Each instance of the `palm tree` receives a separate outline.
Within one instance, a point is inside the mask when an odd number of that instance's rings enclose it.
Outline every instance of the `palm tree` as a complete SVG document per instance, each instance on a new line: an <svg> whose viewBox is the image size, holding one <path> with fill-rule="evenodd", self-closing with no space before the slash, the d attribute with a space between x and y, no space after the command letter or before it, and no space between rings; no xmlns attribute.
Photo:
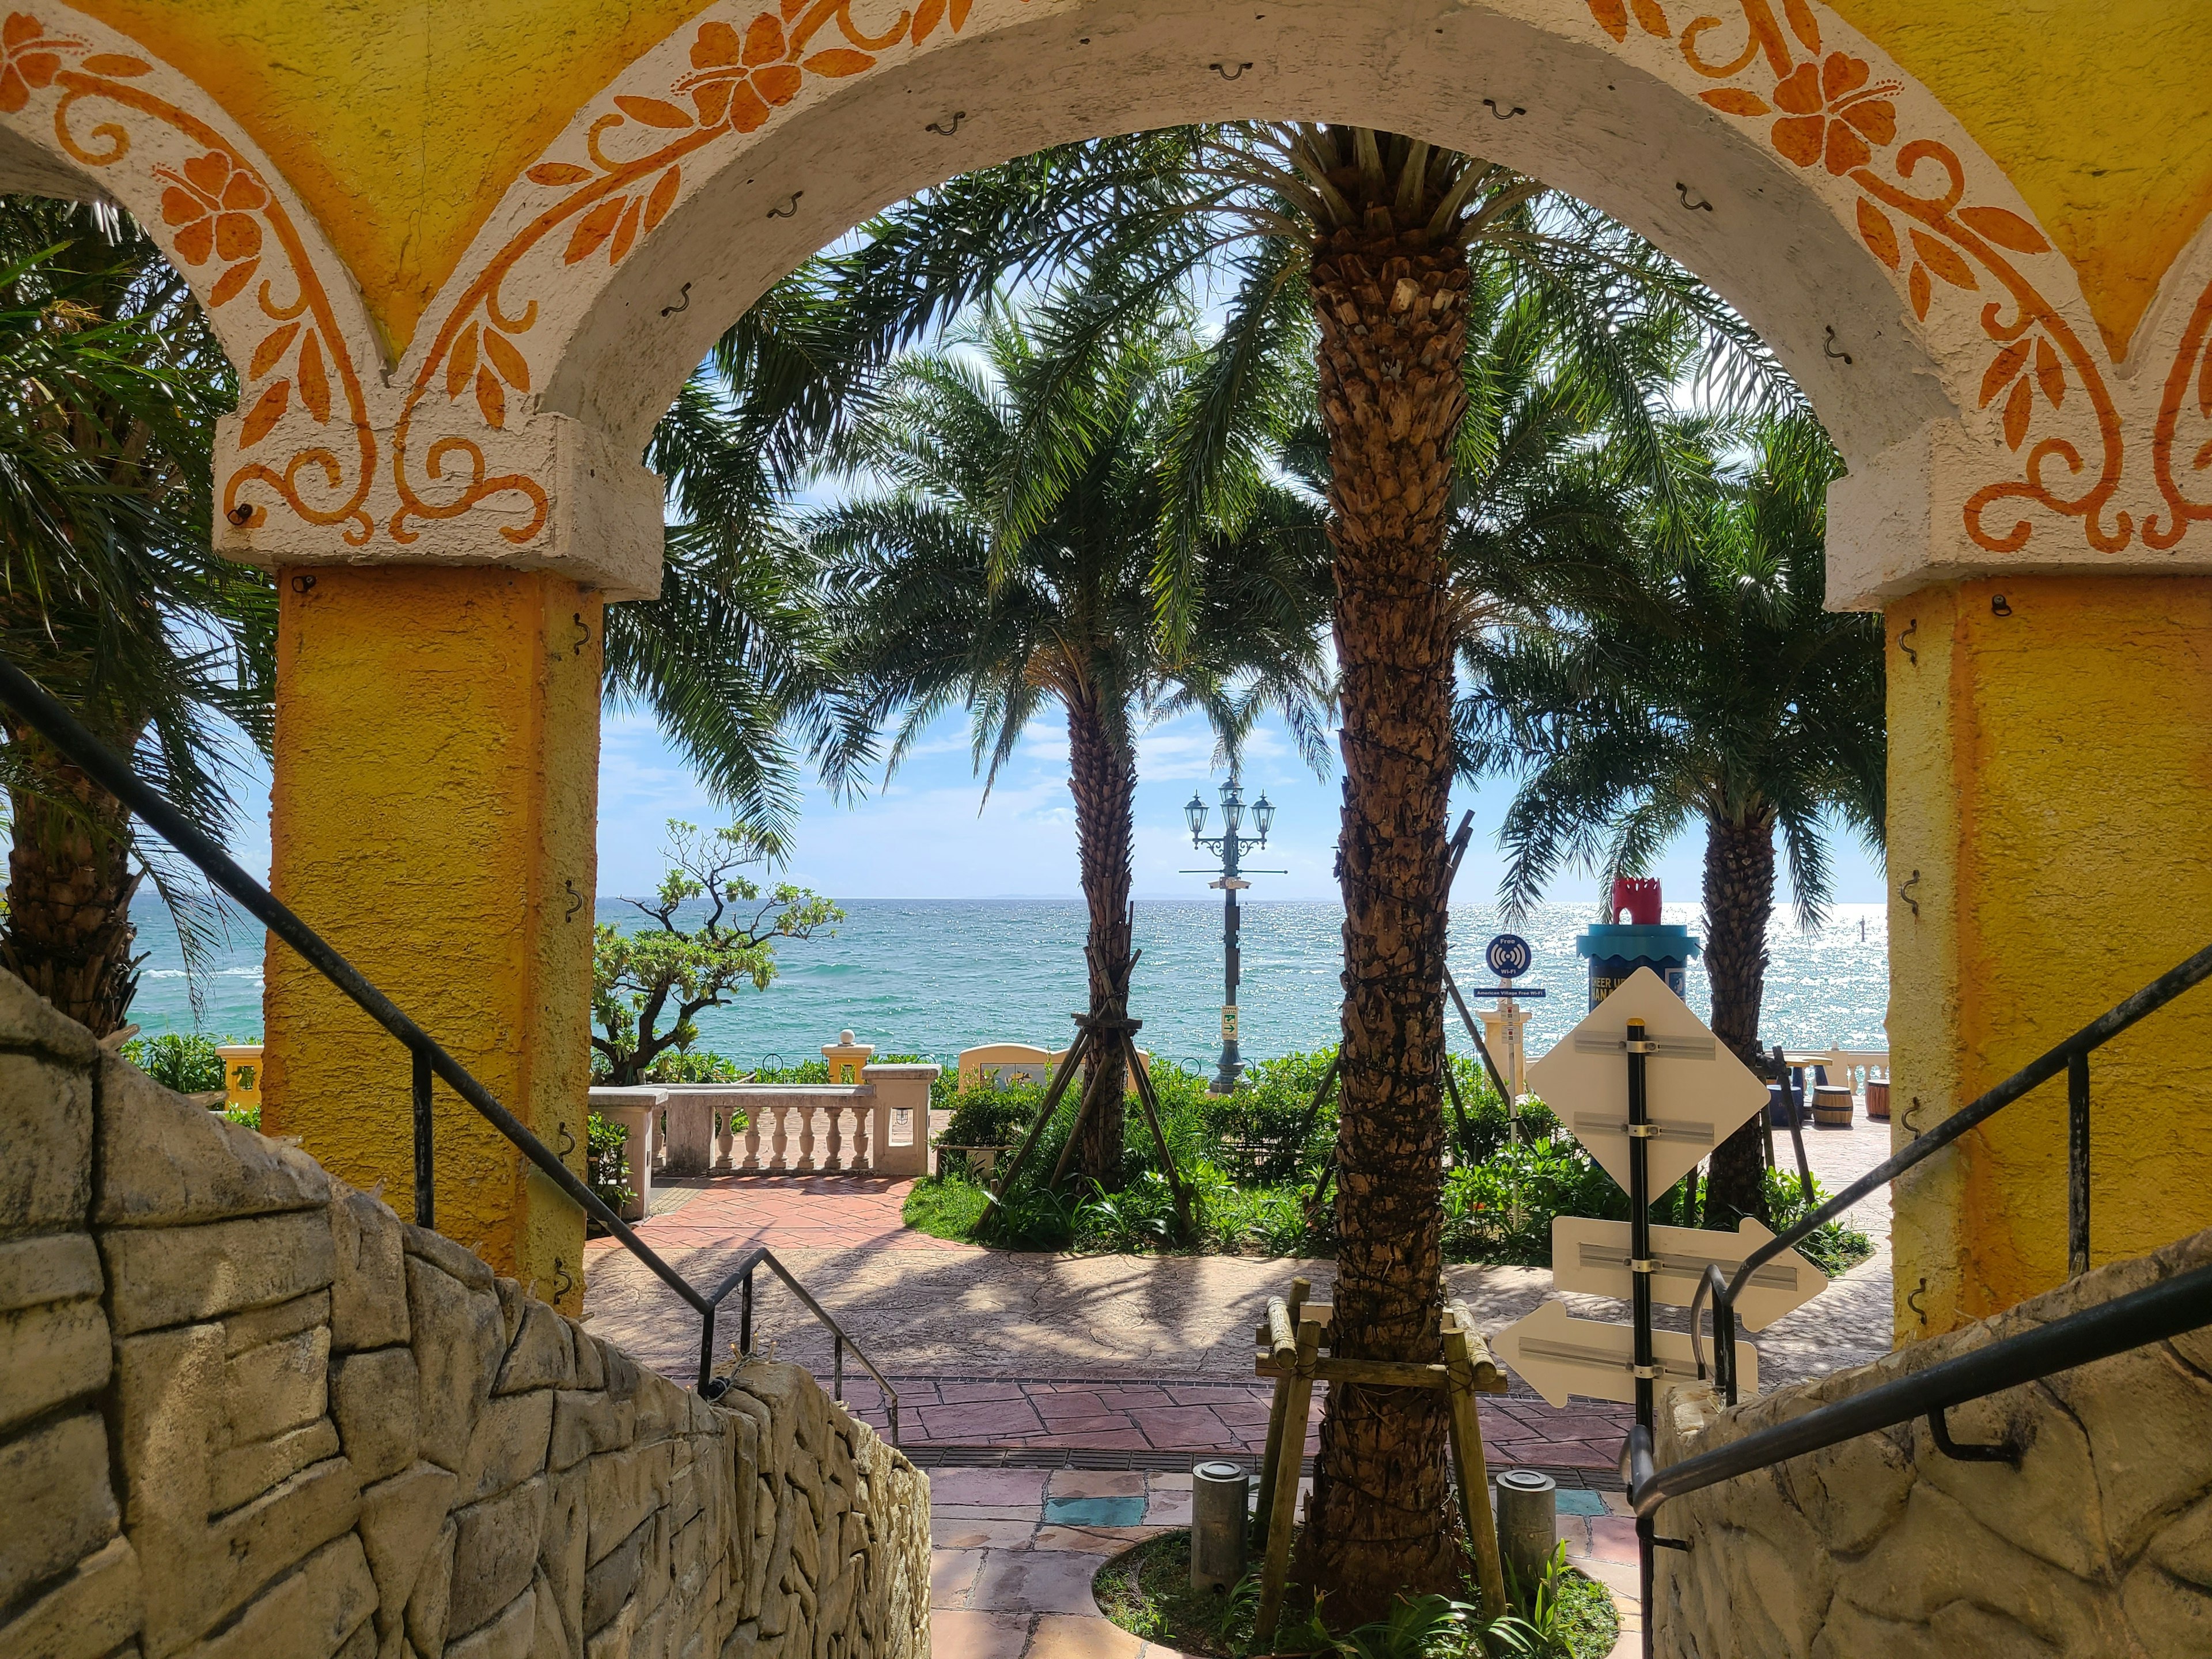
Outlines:
<svg viewBox="0 0 2212 1659"><path fill-rule="evenodd" d="M235 396L228 365L184 283L136 224L112 210L11 196L0 201L0 647L110 745L124 752L196 823L220 837L231 823L234 764L222 727L231 723L265 750L269 736L275 605L268 576L219 561L210 550L210 443L216 418ZM138 978L129 904L148 872L169 903L190 966L212 941L216 914L204 890L140 837L119 805L11 715L2 717L12 842L0 960L65 1013L103 1036L122 1027Z"/></svg>
<svg viewBox="0 0 2212 1659"><path fill-rule="evenodd" d="M1779 831L1801 921L1815 925L1830 895L1826 836L1839 823L1878 854L1881 844L1886 766L1881 630L1876 616L1825 611L1825 490L1843 467L1823 432L1808 415L1768 422L1754 434L1750 466L1739 485L1653 512L1647 542L1621 565L1608 597L1550 615L1538 626L1495 631L1469 641L1466 661L1477 688L1462 708L1468 769L1511 768L1523 774L1502 832L1510 857L1500 895L1510 909L1531 903L1561 864L1576 860L1616 874L1638 872L1692 823L1705 827L1705 946L1716 1034L1743 1060L1764 1072L1758 1033ZM1733 1134L1712 1156L1705 1224L1765 1213L1761 1140L1754 1123Z"/></svg>
<svg viewBox="0 0 2212 1659"><path fill-rule="evenodd" d="M1441 1357L1441 1126L1445 805L1456 757L1450 719L1454 657L1465 608L1448 550L1470 378L1463 374L1469 306L1483 272L1494 273L1541 311L1551 343L1610 394L1618 463L1667 497L1674 464L1624 320L1668 315L1696 325L1705 346L1695 371L1713 405L1787 403L1794 395L1744 323L1686 272L1611 220L1486 160L1357 126L1234 123L1150 132L1065 147L954 181L888 211L809 271L798 307L831 379L862 386L893 349L1004 284L1051 280L1070 293L1064 357L1080 362L1079 331L1114 340L1172 301L1203 293L1220 316L1187 410L1159 454L1164 508L1153 574L1154 605L1172 647L1194 625L1205 526L1231 521L1267 478L1239 442L1297 381L1310 389L1327 503L1345 765L1340 871L1346 912L1334 1346L1346 1355L1435 1361ZM1304 1566L1345 1619L1377 1617L1397 1591L1455 1586L1443 1404L1416 1390L1331 1389ZM793 433L836 424L820 400L787 389L763 418Z"/></svg>
<svg viewBox="0 0 2212 1659"><path fill-rule="evenodd" d="M1320 763L1320 517L1313 503L1277 483L1255 487L1234 531L1207 535L1199 550L1193 624L1171 653L1154 625L1149 578L1162 504L1157 459L1190 388L1191 343L1176 330L1147 330L1071 362L1054 351L1055 316L1038 315L1032 329L994 311L949 350L903 360L836 453L841 465L884 485L815 515L810 526L835 631L834 659L848 681L842 708L847 736L825 757L832 779L849 787L875 753L874 733L893 728L887 771L942 713L958 706L969 712L975 763L988 793L1034 718L1055 702L1066 720L1083 890L1088 904L1089 1010L1095 1019L1119 1016L1130 966L1129 899L1138 736L1146 724L1197 708L1232 753L1263 708L1280 711L1313 762ZM1109 1050L1087 1066L1079 1169L1109 1188L1120 1186L1125 1065Z"/></svg>

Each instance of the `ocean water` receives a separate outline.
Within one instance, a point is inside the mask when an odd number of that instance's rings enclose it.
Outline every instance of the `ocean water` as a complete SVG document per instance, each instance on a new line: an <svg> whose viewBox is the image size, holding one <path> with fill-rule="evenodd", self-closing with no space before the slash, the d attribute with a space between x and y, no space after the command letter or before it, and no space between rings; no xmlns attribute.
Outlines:
<svg viewBox="0 0 2212 1659"><path fill-rule="evenodd" d="M730 1005L700 1016L701 1044L743 1064L797 1064L848 1028L883 1052L920 1053L949 1062L964 1046L1016 1040L1057 1048L1072 1036L1071 1012L1083 1006L1085 909L1078 901L884 901L847 902L848 919L833 935L782 946L781 975L766 992L741 989ZM1837 906L1823 928L1808 934L1783 913L1771 932L1761 1040L1769 1046L1887 1048L1887 922L1881 905ZM1263 902L1242 906L1241 1049L1249 1060L1334 1042L1340 1000L1340 907L1327 902ZM1132 1012L1145 1023L1139 1041L1153 1054L1210 1070L1218 1052L1222 915L1218 902L1159 901L1137 904ZM203 1008L196 1018L173 932L158 906L139 906L140 945L149 952L133 1016L149 1033L177 1029L252 1040L261 1033L261 935L250 924L234 928L230 945L201 981ZM1586 969L1572 943L1592 917L1583 906L1545 905L1516 928L1531 943L1534 963L1519 984L1547 988L1530 1026L1530 1053L1541 1054L1586 1011ZM1467 904L1451 912L1452 973L1464 989L1490 984L1482 948L1498 927L1493 908ZM1702 1015L1710 1012L1710 992L1700 966L1691 964L1688 999ZM638 913L619 901L602 901L599 919L628 925ZM1663 918L1698 928L1697 905L1668 904Z"/></svg>

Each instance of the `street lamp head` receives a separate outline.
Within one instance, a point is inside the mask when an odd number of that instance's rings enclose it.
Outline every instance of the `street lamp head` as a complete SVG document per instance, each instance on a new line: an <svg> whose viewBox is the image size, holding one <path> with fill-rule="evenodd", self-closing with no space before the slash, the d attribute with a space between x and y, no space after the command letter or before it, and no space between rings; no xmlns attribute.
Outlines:
<svg viewBox="0 0 2212 1659"><path fill-rule="evenodd" d="M1233 835L1240 825L1243 805L1239 781L1233 774L1223 782L1219 793L1225 830Z"/></svg>
<svg viewBox="0 0 2212 1659"><path fill-rule="evenodd" d="M1261 844L1264 846L1268 836L1276 811L1274 805L1267 799L1263 791L1253 805L1253 811Z"/></svg>
<svg viewBox="0 0 2212 1659"><path fill-rule="evenodd" d="M1196 792L1184 808L1194 845L1203 830L1208 810L1206 804Z"/></svg>

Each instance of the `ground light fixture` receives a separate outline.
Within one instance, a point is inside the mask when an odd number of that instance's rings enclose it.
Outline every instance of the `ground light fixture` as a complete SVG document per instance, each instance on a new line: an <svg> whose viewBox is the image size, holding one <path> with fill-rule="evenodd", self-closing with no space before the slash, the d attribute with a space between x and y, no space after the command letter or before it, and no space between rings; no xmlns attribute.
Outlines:
<svg viewBox="0 0 2212 1659"><path fill-rule="evenodd" d="M1243 1067L1238 1044L1237 991L1240 975L1238 892L1250 886L1244 876L1253 873L1288 873L1285 870L1245 871L1240 861L1245 852L1264 847L1277 810L1263 792L1249 808L1256 835L1240 834L1246 809L1238 775L1233 769L1218 790L1224 834L1211 838L1203 835L1209 807L1196 791L1184 809L1194 848L1212 849L1220 860L1219 873L1208 885L1224 892L1224 1000L1221 1012L1222 1050L1215 1078L1209 1084L1209 1093L1230 1094ZM1207 869L1182 872L1213 874Z"/></svg>

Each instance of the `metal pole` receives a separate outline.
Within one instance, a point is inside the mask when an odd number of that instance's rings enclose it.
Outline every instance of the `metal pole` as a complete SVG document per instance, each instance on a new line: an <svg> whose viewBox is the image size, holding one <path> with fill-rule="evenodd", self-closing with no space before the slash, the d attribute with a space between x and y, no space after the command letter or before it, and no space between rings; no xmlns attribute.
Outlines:
<svg viewBox="0 0 2212 1659"><path fill-rule="evenodd" d="M1634 1331L1635 1407L1638 1422L1648 1428L1656 1425L1655 1379L1657 1373L1653 1354L1651 1275L1656 1269L1650 1233L1648 1153L1650 1132L1646 1097L1646 1067L1650 1049L1642 1020L1631 1020L1626 1033L1631 1230L1632 1310Z"/></svg>
<svg viewBox="0 0 2212 1659"><path fill-rule="evenodd" d="M1655 1269L1650 1232L1648 1152L1650 1131L1646 1091L1646 1068L1650 1050L1643 1021L1632 1019L1626 1027L1627 1085L1627 1133L1629 1137L1632 1301L1636 1420L1647 1435L1656 1427L1656 1366L1653 1349L1651 1275ZM1636 1528L1643 1626L1642 1646L1645 1659L1653 1659L1656 1620L1653 1601L1655 1571L1655 1526L1648 1516L1638 1516Z"/></svg>
<svg viewBox="0 0 2212 1659"><path fill-rule="evenodd" d="M740 1330L739 1350L741 1357L750 1358L752 1351L753 1298L754 1285L753 1273L749 1267L742 1281L740 1305Z"/></svg>
<svg viewBox="0 0 2212 1659"><path fill-rule="evenodd" d="M1219 1095L1231 1092L1242 1068L1237 1021L1237 1003L1241 967L1239 943L1240 916L1237 898L1240 842L1233 826L1223 839L1223 858L1224 902L1224 1001L1222 1012L1222 1051L1210 1091Z"/></svg>
<svg viewBox="0 0 2212 1659"><path fill-rule="evenodd" d="M708 1394L708 1385L711 1380L716 1322L716 1310L711 1304L702 1312L700 1348L699 1392L710 1399L714 1396Z"/></svg>
<svg viewBox="0 0 2212 1659"><path fill-rule="evenodd" d="M2069 1277L2077 1277L2088 1271L2090 1251L2090 1088L2087 1052L2078 1050L2068 1057L2069 1128Z"/></svg>
<svg viewBox="0 0 2212 1659"><path fill-rule="evenodd" d="M427 1230L434 1230L432 1092L433 1071L428 1050L422 1046L412 1047L412 1077L414 1203L416 1224Z"/></svg>

